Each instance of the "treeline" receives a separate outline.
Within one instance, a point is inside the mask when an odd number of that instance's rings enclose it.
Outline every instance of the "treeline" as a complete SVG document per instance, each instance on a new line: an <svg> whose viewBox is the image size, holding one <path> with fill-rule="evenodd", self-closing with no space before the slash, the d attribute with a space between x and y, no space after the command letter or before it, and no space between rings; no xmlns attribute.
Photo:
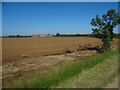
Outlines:
<svg viewBox="0 0 120 90"><path fill-rule="evenodd" d="M55 37L93 37L93 35L91 34L64 34L56 33Z"/></svg>
<svg viewBox="0 0 120 90"><path fill-rule="evenodd" d="M114 33L113 36L115 38L120 38L120 34L118 34Z"/></svg>
<svg viewBox="0 0 120 90"><path fill-rule="evenodd" d="M7 37L33 37L30 35L26 36L22 35L10 35Z"/></svg>
<svg viewBox="0 0 120 90"><path fill-rule="evenodd" d="M64 34L56 33L57 34L52 36L56 37L97 37L93 34ZM5 37L32 37L32 35L24 36L26 35L10 35L8 36L2 36ZM120 34L118 34L114 33L113 36L115 38L120 38Z"/></svg>
<svg viewBox="0 0 120 90"><path fill-rule="evenodd" d="M55 37L97 37L93 34L64 34L56 33L57 34L53 36ZM115 38L120 38L120 34L118 34L114 33L113 36Z"/></svg>

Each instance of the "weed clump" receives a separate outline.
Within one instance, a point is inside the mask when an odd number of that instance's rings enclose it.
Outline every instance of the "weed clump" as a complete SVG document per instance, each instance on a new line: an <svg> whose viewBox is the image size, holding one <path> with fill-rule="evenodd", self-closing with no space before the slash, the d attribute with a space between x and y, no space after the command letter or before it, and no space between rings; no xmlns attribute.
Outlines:
<svg viewBox="0 0 120 90"><path fill-rule="evenodd" d="M95 50L99 53L102 53L103 51L102 47L98 45L94 47L93 48L90 44L86 44L83 46L79 45L79 48L76 50L79 51L84 50L82 51L89 50Z"/></svg>
<svg viewBox="0 0 120 90"><path fill-rule="evenodd" d="M68 49L65 49L64 53L72 53L72 51L67 48Z"/></svg>

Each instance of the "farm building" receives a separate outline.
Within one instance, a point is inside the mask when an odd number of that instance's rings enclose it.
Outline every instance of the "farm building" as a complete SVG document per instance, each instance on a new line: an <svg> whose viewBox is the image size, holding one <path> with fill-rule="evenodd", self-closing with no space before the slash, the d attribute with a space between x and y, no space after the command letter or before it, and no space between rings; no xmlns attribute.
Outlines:
<svg viewBox="0 0 120 90"><path fill-rule="evenodd" d="M53 37L53 35L45 34L40 34L38 35L32 35L32 37L43 37L41 38L46 37Z"/></svg>

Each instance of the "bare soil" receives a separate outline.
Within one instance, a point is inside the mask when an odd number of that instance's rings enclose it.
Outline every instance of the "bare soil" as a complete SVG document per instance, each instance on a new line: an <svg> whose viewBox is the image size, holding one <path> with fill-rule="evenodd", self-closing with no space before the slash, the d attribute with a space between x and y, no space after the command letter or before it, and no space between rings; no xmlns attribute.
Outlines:
<svg viewBox="0 0 120 90"><path fill-rule="evenodd" d="M97 51L93 50L86 50L84 51L80 51L66 54L60 55L58 55L45 56L26 58L24 60L14 61L9 62L3 65L2 69L3 69L2 77L3 81L3 85L4 84L12 80L16 79L20 77L28 74L29 73L33 73L37 71L41 71L41 73L45 71L45 70L49 70L48 71L53 67L58 67L62 64L69 63L67 62L78 60L75 58L81 57L88 56L92 55L97 54Z"/></svg>
<svg viewBox="0 0 120 90"><path fill-rule="evenodd" d="M101 44L101 41L100 40L95 38L79 37L60 37L44 38L34 38L31 37L27 38L3 38L2 41L2 53L3 59L2 57L3 63L3 64L10 61L16 60L20 60L24 59L23 55L30 55L32 57L47 55L58 54L63 53L66 49L70 49L68 50L72 51L76 50L80 47L78 46L84 46L89 44L92 47L94 47Z"/></svg>
<svg viewBox="0 0 120 90"><path fill-rule="evenodd" d="M62 64L77 60L77 58L93 55L98 53L97 52L96 50L84 50L76 51L79 49L86 46L87 45L89 45L89 47L94 47L98 45L101 45L101 41L100 40L95 38L77 37L60 37L58 38L3 38L3 41L2 46L3 44L2 54L3 58L2 59L3 64L2 65L2 74L3 84L23 76L26 75L39 71L42 73L43 71L48 70L48 71L51 70L52 67L58 67ZM114 44L116 44L118 43L118 39L113 40L115 41ZM66 55L66 50L68 50L72 52L73 53L67 53ZM115 45L114 47L116 47Z"/></svg>

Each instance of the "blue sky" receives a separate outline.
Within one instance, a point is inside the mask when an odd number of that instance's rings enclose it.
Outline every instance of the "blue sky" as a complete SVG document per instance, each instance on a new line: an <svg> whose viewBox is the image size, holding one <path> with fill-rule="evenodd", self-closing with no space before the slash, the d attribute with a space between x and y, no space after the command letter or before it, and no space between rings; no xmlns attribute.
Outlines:
<svg viewBox="0 0 120 90"><path fill-rule="evenodd" d="M73 34L77 33L81 34L90 33L92 32L92 27L90 24L91 19L95 17L98 14L100 16L106 13L106 11L110 9L114 9L118 10L118 3L116 2L3 2L2 5L2 16L3 22L2 20L3 28L2 26L3 34L4 35L16 35L18 34L23 35L42 34L48 34L64 33ZM117 28L116 27L115 32L117 32Z"/></svg>

